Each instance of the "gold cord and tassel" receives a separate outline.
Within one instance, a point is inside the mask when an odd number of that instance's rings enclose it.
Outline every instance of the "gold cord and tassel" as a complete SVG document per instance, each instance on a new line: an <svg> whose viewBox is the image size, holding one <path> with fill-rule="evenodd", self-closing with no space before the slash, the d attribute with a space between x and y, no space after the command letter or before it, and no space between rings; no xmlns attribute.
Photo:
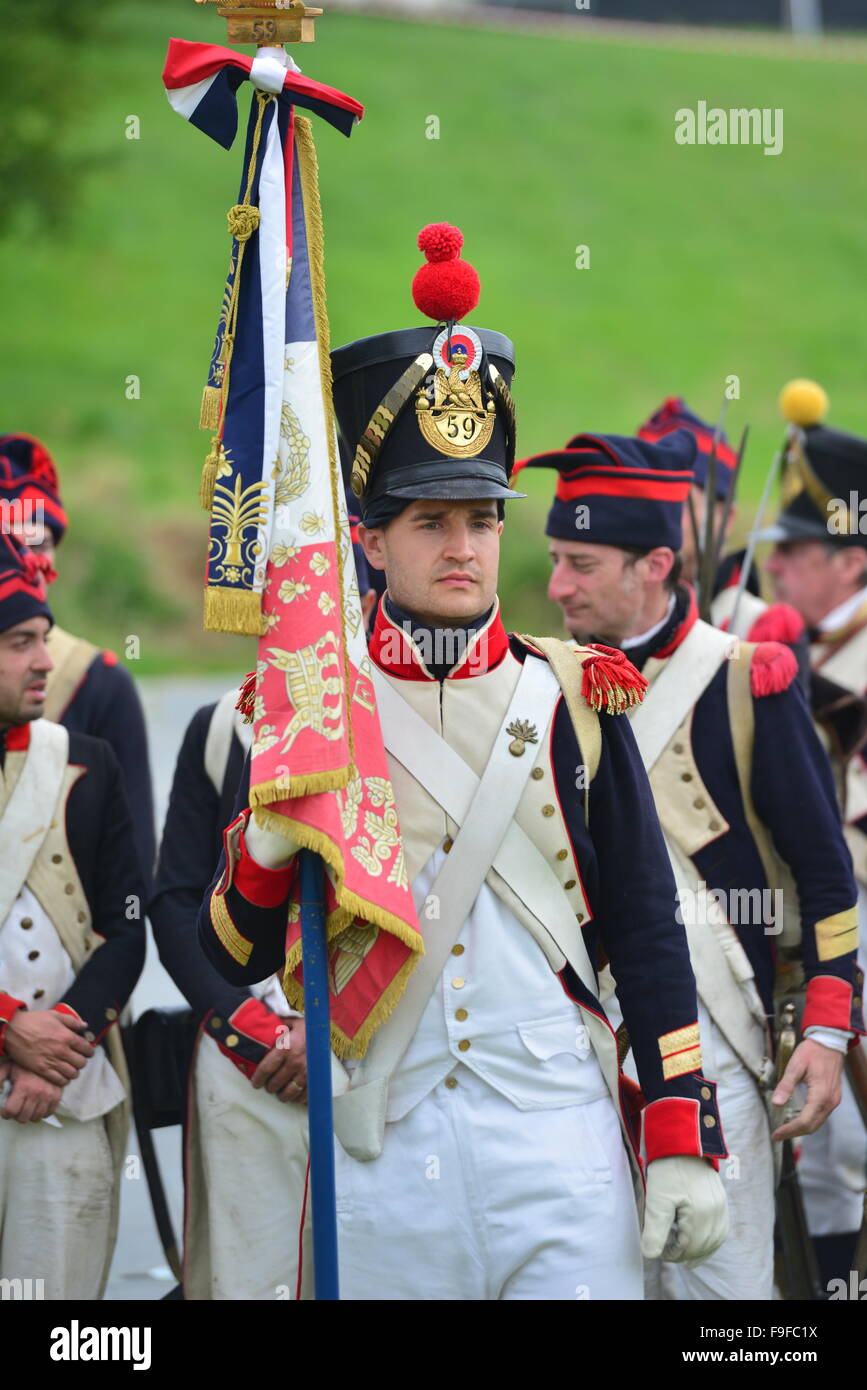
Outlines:
<svg viewBox="0 0 867 1390"><path fill-rule="evenodd" d="M237 263L231 287L225 327L218 360L222 367L221 386L208 385L204 387L200 411L200 427L216 431L210 450L203 464L200 486L200 503L207 512L212 509L217 476L225 457L219 433L223 411L222 404L228 397L230 370L236 331L240 279L246 244L260 224L260 210L250 203L265 110L274 95L257 91L256 98L258 107L247 174L246 186L242 202L231 207L227 214L228 231L238 245Z"/></svg>

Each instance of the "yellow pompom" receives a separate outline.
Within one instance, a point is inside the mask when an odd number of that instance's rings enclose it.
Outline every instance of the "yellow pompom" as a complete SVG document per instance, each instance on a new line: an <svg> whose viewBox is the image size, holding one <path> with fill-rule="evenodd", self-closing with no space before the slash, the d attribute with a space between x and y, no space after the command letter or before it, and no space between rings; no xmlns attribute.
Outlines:
<svg viewBox="0 0 867 1390"><path fill-rule="evenodd" d="M828 409L829 401L826 391L817 383L808 379L794 379L785 386L779 395L779 406L782 414L786 420L802 428L808 427L820 423Z"/></svg>

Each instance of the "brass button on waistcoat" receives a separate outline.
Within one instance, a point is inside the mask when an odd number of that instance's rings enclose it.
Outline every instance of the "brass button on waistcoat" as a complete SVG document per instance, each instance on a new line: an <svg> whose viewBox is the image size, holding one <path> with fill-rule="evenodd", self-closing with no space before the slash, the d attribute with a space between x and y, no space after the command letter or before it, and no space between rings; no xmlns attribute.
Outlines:
<svg viewBox="0 0 867 1390"><path fill-rule="evenodd" d="M680 742L678 742L673 745L673 752L677 754L681 754L684 750L684 745Z"/></svg>
<svg viewBox="0 0 867 1390"><path fill-rule="evenodd" d="M464 953L465 948L463 944L457 942L452 948L451 953L456 956L459 956Z"/></svg>
<svg viewBox="0 0 867 1390"><path fill-rule="evenodd" d="M457 1021L465 1021L468 1016L468 1011L464 1008L458 1008L455 1012L455 1017Z"/></svg>
<svg viewBox="0 0 867 1390"><path fill-rule="evenodd" d="M38 989L33 993L33 997L35 1000L43 997L45 992L44 989Z"/></svg>
<svg viewBox="0 0 867 1390"><path fill-rule="evenodd" d="M37 950L33 950L28 953L28 960L36 960L39 956L40 952Z"/></svg>
<svg viewBox="0 0 867 1390"><path fill-rule="evenodd" d="M77 919L79 923L84 923L87 918L87 914L83 911L79 911L77 915Z"/></svg>
<svg viewBox="0 0 867 1390"><path fill-rule="evenodd" d="M26 917L21 920L20 924L23 929L29 929L33 927L33 923L32 918Z"/></svg>
<svg viewBox="0 0 867 1390"><path fill-rule="evenodd" d="M540 767L535 767L532 771L531 775L534 780L540 780L544 775L544 770Z"/></svg>
<svg viewBox="0 0 867 1390"><path fill-rule="evenodd" d="M550 804L543 806L542 811L543 816L548 817L552 816L555 812L555 807Z"/></svg>
<svg viewBox="0 0 867 1390"><path fill-rule="evenodd" d="M62 863L62 854L56 853L51 856L52 863L57 864Z"/></svg>
<svg viewBox="0 0 867 1390"><path fill-rule="evenodd" d="M458 1043L458 1048L463 1052L467 1051L471 1046L470 1040L464 1039Z"/></svg>
<svg viewBox="0 0 867 1390"><path fill-rule="evenodd" d="M576 887L576 879L570 879L565 882L564 887L566 890L570 890Z"/></svg>
<svg viewBox="0 0 867 1390"><path fill-rule="evenodd" d="M712 820L709 824L709 829L712 831L716 831L720 829L720 824L717 820Z"/></svg>
<svg viewBox="0 0 867 1390"><path fill-rule="evenodd" d="M456 977L451 980L452 988L459 989L463 988L465 984L465 980L461 977Z"/></svg>
<svg viewBox="0 0 867 1390"><path fill-rule="evenodd" d="M447 837L444 841L442 847L444 852L448 853L451 849L453 845L453 841L451 837Z"/></svg>
<svg viewBox="0 0 867 1390"><path fill-rule="evenodd" d="M689 782L693 780L693 773L685 772L681 774L681 779L685 782Z"/></svg>
<svg viewBox="0 0 867 1390"><path fill-rule="evenodd" d="M449 1089L453 1089L458 1086L458 1082L456 1078L450 1076L445 1079L445 1086Z"/></svg>
<svg viewBox="0 0 867 1390"><path fill-rule="evenodd" d="M576 918L579 923L583 923L584 919L584 914L580 912L576 913Z"/></svg>
<svg viewBox="0 0 867 1390"><path fill-rule="evenodd" d="M75 890L73 883L68 883L64 885L64 892L68 895L73 894Z"/></svg>
<svg viewBox="0 0 867 1390"><path fill-rule="evenodd" d="M568 857L568 852L566 849L562 849L557 852L556 858L561 862Z"/></svg>
<svg viewBox="0 0 867 1390"><path fill-rule="evenodd" d="M701 797L697 797L693 802L693 806L697 809L701 809L705 807L706 803L705 799Z"/></svg>

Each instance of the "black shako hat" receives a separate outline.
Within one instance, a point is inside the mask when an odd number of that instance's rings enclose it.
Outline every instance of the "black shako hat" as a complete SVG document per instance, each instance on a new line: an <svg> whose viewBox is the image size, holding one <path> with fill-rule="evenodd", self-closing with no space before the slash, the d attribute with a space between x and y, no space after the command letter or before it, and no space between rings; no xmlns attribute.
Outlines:
<svg viewBox="0 0 867 1390"><path fill-rule="evenodd" d="M515 413L510 390L514 369L514 347L505 335L458 322L476 307L480 290L477 272L458 255L464 239L458 228L435 223L420 232L417 243L427 259L414 278L412 288L415 305L438 324L375 335L338 348L331 354L334 408L349 469L351 489L359 499L363 522L371 527L393 518L413 499L515 498L525 496L508 487L515 451Z"/></svg>
<svg viewBox="0 0 867 1390"><path fill-rule="evenodd" d="M824 425L821 421L828 404L826 393L813 382L798 380L789 383L780 395L781 410L791 426L784 459L782 482L782 508L774 522L756 533L756 540L783 542L801 540L818 540L838 546L867 545L867 520L860 514L860 502L867 494L867 440Z"/></svg>

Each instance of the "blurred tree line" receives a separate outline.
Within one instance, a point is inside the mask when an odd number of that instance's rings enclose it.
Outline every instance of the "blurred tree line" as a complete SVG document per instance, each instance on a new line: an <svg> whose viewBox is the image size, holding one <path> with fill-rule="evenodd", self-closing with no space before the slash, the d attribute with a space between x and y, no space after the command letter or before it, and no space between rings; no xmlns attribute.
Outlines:
<svg viewBox="0 0 867 1390"><path fill-rule="evenodd" d="M79 0L6 0L2 5L4 75L0 90L0 188L0 235L59 234L66 225L75 202L76 188L91 167L111 157L98 151L85 153L75 147L76 133L95 95L79 80L77 58L86 47L123 37L117 21L124 0L100 0L94 5Z"/></svg>

